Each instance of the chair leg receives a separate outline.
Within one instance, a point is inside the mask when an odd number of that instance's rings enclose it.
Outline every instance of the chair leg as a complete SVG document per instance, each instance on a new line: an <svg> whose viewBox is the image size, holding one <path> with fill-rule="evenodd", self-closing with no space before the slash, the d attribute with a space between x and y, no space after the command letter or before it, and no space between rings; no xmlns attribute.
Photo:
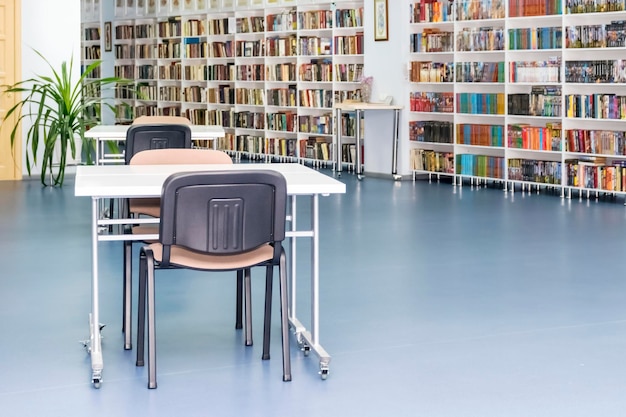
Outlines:
<svg viewBox="0 0 626 417"><path fill-rule="evenodd" d="M282 341L283 365L283 381L291 381L290 343L289 334L288 311L288 295L287 278L286 255L283 247L281 252L279 269L280 281L280 301L281 319Z"/></svg>
<svg viewBox="0 0 626 417"><path fill-rule="evenodd" d="M243 273L244 277L244 298L243 302L245 310L245 331L244 329L245 345L248 346L253 346L252 333L252 323L251 294L251 272L250 268L246 268Z"/></svg>
<svg viewBox="0 0 626 417"><path fill-rule="evenodd" d="M132 336L132 327L131 323L132 315L132 241L124 241L123 254L123 261L124 265L123 276L123 321L122 330L124 334L124 349L128 350L132 349L132 344L131 340Z"/></svg>
<svg viewBox="0 0 626 417"><path fill-rule="evenodd" d="M146 301L147 318L148 344L148 388L153 389L157 388L156 373L156 349L155 314L155 283L154 262L152 252L149 250L146 256Z"/></svg>
<svg viewBox="0 0 626 417"><path fill-rule="evenodd" d="M137 351L136 366L144 366L144 347L145 329L146 297L146 280L147 276L146 271L146 264L147 260L143 247L140 252L139 271L138 305L137 341Z"/></svg>
<svg viewBox="0 0 626 417"><path fill-rule="evenodd" d="M268 265L266 269L266 279L265 302L264 320L263 343L263 347L262 360L270 360L270 344L271 322L271 309L272 297L273 275L273 269L272 265Z"/></svg>
<svg viewBox="0 0 626 417"><path fill-rule="evenodd" d="M235 329L242 329L243 327L242 321L243 303L243 270L237 270L236 295L236 324Z"/></svg>

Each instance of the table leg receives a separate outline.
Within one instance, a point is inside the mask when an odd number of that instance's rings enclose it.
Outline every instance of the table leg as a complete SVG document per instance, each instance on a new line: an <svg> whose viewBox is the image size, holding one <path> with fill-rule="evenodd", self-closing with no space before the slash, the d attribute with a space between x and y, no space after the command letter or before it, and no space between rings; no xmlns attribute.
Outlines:
<svg viewBox="0 0 626 417"><path fill-rule="evenodd" d="M361 118L364 110L357 109L355 112L356 122L355 120L356 132L355 131L356 151L355 172L358 179L362 179L362 164L361 141Z"/></svg>
<svg viewBox="0 0 626 417"><path fill-rule="evenodd" d="M293 267L291 271L290 282L290 311L289 320L290 324L294 330L298 343L306 356L312 351L318 356L319 360L320 372L322 379L327 379L331 357L319 343L319 195L312 195L311 222L311 228L310 232L304 231L296 231L294 216L292 220L291 236L293 246L297 237L311 237L311 329L308 331L296 317L296 303L295 294L296 286L294 252L290 256ZM293 210L295 213L295 195L294 198Z"/></svg>
<svg viewBox="0 0 626 417"><path fill-rule="evenodd" d="M399 109L394 109L393 133L393 137L392 160L392 176L394 180L401 179L401 176L397 174L397 159L398 153L399 131L399 116L400 112Z"/></svg>
<svg viewBox="0 0 626 417"><path fill-rule="evenodd" d="M341 142L342 128L342 113L341 109L337 108L336 113L335 144L335 161L336 171L339 177L341 176L342 168L342 146Z"/></svg>
<svg viewBox="0 0 626 417"><path fill-rule="evenodd" d="M101 344L101 339L99 315L99 292L98 269L98 229L99 211L98 207L100 202L98 198L93 198L92 201L92 296L92 311L90 315L90 339L88 349L91 355L92 377L92 382L95 388L99 388L102 380L103 360Z"/></svg>

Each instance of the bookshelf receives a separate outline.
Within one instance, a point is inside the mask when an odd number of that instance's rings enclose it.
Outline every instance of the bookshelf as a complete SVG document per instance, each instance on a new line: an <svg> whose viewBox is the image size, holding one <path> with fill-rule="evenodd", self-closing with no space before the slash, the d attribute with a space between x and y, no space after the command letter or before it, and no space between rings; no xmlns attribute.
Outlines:
<svg viewBox="0 0 626 417"><path fill-rule="evenodd" d="M454 184L462 184L464 179L501 181L506 189L546 186L560 188L562 196L571 196L571 191L626 193L626 62L618 58L626 45L626 25L623 20L624 2L597 2L586 4L556 0L460 1L434 0L425 2L408 1L409 53L408 76L410 109L408 113L409 158L412 173L451 177Z"/></svg>
<svg viewBox="0 0 626 417"><path fill-rule="evenodd" d="M100 0L82 0L81 8L83 19L81 25L81 74L83 74L88 66L98 60L102 60L103 44L104 38L102 33ZM98 67L92 73L85 76L89 79L102 77L102 68ZM90 118L95 119L99 116L99 109L92 107L87 109ZM98 90L94 91L84 91L92 97L100 97L101 91Z"/></svg>
<svg viewBox="0 0 626 417"><path fill-rule="evenodd" d="M306 161L316 164L333 163L333 107L335 103L360 97L358 80L363 71L363 0L336 1L254 0L117 0L108 6L112 17L114 59L112 64L115 74L134 79L137 95L118 87L116 94L116 123L130 123L135 117L145 114L167 114L187 116L194 124L219 124L225 128L226 136L218 145L238 158L244 155L251 158ZM346 142L354 141L354 133L347 130L345 134Z"/></svg>

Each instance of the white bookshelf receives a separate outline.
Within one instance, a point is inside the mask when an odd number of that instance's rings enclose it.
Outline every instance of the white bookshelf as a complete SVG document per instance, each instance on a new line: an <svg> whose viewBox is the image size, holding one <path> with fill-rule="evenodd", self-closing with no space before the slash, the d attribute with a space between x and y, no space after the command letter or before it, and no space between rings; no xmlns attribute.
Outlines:
<svg viewBox="0 0 626 417"><path fill-rule="evenodd" d="M244 154L257 158L292 160L307 160L331 163L333 130L332 108L335 101L359 96L357 77L363 70L363 1L263 0L147 0L116 0L112 10L113 48L116 52L113 64L116 75L134 78L138 95L132 96L119 92L116 101L118 108L117 123L130 123L134 117L143 114L183 114L197 124L219 124L225 127L226 136L219 146L239 157ZM132 27L132 36L115 36L118 30L125 34ZM346 44L345 49L334 48L335 43ZM341 77L342 67L350 76ZM178 23L180 31L172 30Z"/></svg>
<svg viewBox="0 0 626 417"><path fill-rule="evenodd" d="M614 179L617 171L621 177L626 160L623 143L626 129L623 116L616 114L583 118L573 113L567 97L585 95L626 96L626 79L609 82L588 79L584 82L566 81L566 74L573 61L616 61L625 47L572 48L565 44L569 33L575 33L575 26L596 28L581 30L586 37L623 18L623 11L612 12L569 14L566 2L545 4L533 13L557 13L549 15L517 16L513 3L490 3L490 7L467 7L468 2L455 2L447 21L418 21L411 15L408 23L410 36L414 41L417 34L437 38L436 32L450 32L453 37L449 50L409 50L409 62L453 63L455 73L459 72L464 63L479 62L486 68L486 62L502 62L502 79L467 80L457 75L451 80L429 79L409 82L409 94L438 96L441 102L444 93L450 94L454 104L452 111L430 110L425 106L418 107L413 100L406 115L411 140L419 125L436 132L441 123L448 122L453 128L447 138L426 135L423 141L410 140L411 171L414 175L451 176L455 184L462 184L464 178L494 180L503 182L505 189L513 189L518 184L527 187L549 186L560 188L563 195L570 195L572 190L581 191L626 192L624 181ZM567 138L576 129L593 130L600 141L619 143L620 155L607 144L576 153L569 148ZM462 94L468 97L470 107L491 94L486 104L492 104L496 94L505 99L495 111L462 110ZM469 162L460 155L485 155L487 164L499 164L499 170L468 170L460 166ZM481 124L500 127L491 129L492 135L474 135L467 141L460 126ZM504 34L504 48L484 47L481 42L490 43L489 27ZM525 31L538 31L537 44L517 45ZM524 141L521 147L509 139L509 131L524 131ZM500 13L494 16L472 16L472 20L463 20L463 11ZM521 164L544 172L535 176L521 175L525 169L514 169ZM601 130L621 132L609 138L599 139ZM466 41L481 30L484 36L474 36L474 43ZM596 184L588 181L592 172L597 176ZM529 108L524 104L527 99L538 104ZM415 7L416 1L407 1L407 6ZM562 45L553 44L558 36ZM623 37L624 27L616 36ZM596 69L595 65L589 64L592 73ZM424 20L430 20L427 14L420 17ZM440 1L443 11L447 3ZM424 155L429 155L431 163L424 163L428 159ZM611 98L619 106L619 99ZM436 159L442 164L431 164Z"/></svg>

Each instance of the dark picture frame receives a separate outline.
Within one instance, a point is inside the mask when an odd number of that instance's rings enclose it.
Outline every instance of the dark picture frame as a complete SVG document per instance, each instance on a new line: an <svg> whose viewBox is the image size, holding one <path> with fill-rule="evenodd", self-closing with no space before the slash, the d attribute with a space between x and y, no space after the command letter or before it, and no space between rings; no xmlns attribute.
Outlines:
<svg viewBox="0 0 626 417"><path fill-rule="evenodd" d="M374 0L374 41L387 41L389 37L388 32L389 31L388 24L388 0Z"/></svg>
<svg viewBox="0 0 626 417"><path fill-rule="evenodd" d="M112 29L111 22L109 21L104 23L104 48L106 52L108 52L112 50Z"/></svg>

